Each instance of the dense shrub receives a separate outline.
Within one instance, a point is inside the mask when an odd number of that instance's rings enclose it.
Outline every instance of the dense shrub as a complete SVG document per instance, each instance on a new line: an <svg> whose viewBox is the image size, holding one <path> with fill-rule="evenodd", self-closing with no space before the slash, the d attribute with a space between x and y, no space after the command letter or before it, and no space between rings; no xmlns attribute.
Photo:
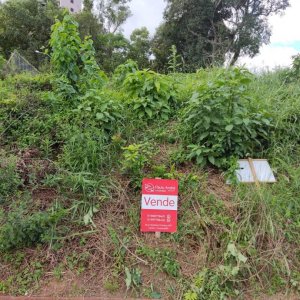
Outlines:
<svg viewBox="0 0 300 300"><path fill-rule="evenodd" d="M132 98L129 104L130 106L136 114L138 118L148 120L156 119L160 118L164 120L168 120L170 116L172 109L175 105L176 97L175 88L172 83L167 77L148 70L144 70L142 71L138 71L134 73L128 74L124 82L124 88L128 91Z"/></svg>
<svg viewBox="0 0 300 300"><path fill-rule="evenodd" d="M51 36L50 45L52 49L51 59L51 63L53 67L53 71L58 75L60 81L62 81L70 85L70 88L76 89L76 85L79 79L80 69L78 63L80 60L80 47L81 41L78 29L78 24L71 15L67 14L64 17L63 21L57 21L52 27L52 32Z"/></svg>
<svg viewBox="0 0 300 300"><path fill-rule="evenodd" d="M62 149L62 153L60 154L59 161L60 165L70 171L75 172L97 172L109 162L108 158L109 152L108 154L107 138L104 136L103 131L95 128L82 130L78 127L75 126L69 129L71 130L68 134L68 138L65 143Z"/></svg>
<svg viewBox="0 0 300 300"><path fill-rule="evenodd" d="M6 63L6 61L2 55L0 55L0 80L4 74L4 67Z"/></svg>
<svg viewBox="0 0 300 300"><path fill-rule="evenodd" d="M82 62L81 72L80 73L78 86L81 93L85 93L91 89L98 89L103 86L108 79L104 72L100 70L95 58L95 50L93 45L93 41L87 36L80 46L80 58Z"/></svg>
<svg viewBox="0 0 300 300"><path fill-rule="evenodd" d="M93 42L90 37L86 37L84 41L81 40L78 29L79 25L70 14L65 14L63 21L57 21L52 27L52 32L50 42L52 48L51 61L56 76L54 81L56 88L58 94L68 99L75 98L79 94L83 94L90 89L100 88L107 79L105 75L100 69L95 59L95 50L93 46Z"/></svg>
<svg viewBox="0 0 300 300"><path fill-rule="evenodd" d="M37 212L30 215L25 215L23 211L19 211L17 210L9 213L5 222L0 228L0 252L3 252L18 248L33 246L33 245L51 240L53 237L54 231L53 233L54 227L62 218L65 214L64 210L60 209L60 210L48 212Z"/></svg>
<svg viewBox="0 0 300 300"><path fill-rule="evenodd" d="M255 150L262 149L264 143L268 138L268 132L271 122L267 113L263 111L258 111L251 103L252 99L247 90L247 86L251 81L251 76L249 72L243 69L234 68L234 69L221 70L219 76L213 81L199 87L190 100L187 107L184 111L183 116L184 128L186 141L189 145L190 153L189 158L195 158L198 164L203 165L210 163L219 167L226 165L226 161L228 157L235 156L240 158L251 154Z"/></svg>
<svg viewBox="0 0 300 300"><path fill-rule="evenodd" d="M12 84L16 89L20 90L25 89L31 92L34 91L45 91L52 90L51 80L53 75L51 74L42 74L34 75L27 73L23 73L12 76L11 76L7 78L7 83Z"/></svg>
<svg viewBox="0 0 300 300"><path fill-rule="evenodd" d="M55 115L58 108L53 106L51 102L46 99L46 94L49 92L30 92L24 88L17 96L16 98L0 100L0 131L1 129L0 141L4 144L9 144L12 140L17 143L21 148L38 147L48 138L52 139L56 133L56 125L57 121ZM9 92L6 97L10 97Z"/></svg>
<svg viewBox="0 0 300 300"><path fill-rule="evenodd" d="M124 117L121 112L124 111L123 105L115 99L114 100L113 96L99 90L95 90L91 89L84 96L80 97L80 103L75 111L76 119L102 129L110 133L114 132Z"/></svg>
<svg viewBox="0 0 300 300"><path fill-rule="evenodd" d="M300 86L297 80L289 82L289 84L286 84L285 79L286 70L281 70L265 73L257 77L250 85L250 93L256 98L264 97L254 104L258 107L264 105L274 121L274 127L269 137L270 145L264 155L270 158L273 157L276 161L279 156L285 160L288 159L297 163L300 161L300 109Z"/></svg>
<svg viewBox="0 0 300 300"><path fill-rule="evenodd" d="M130 74L134 73L139 70L138 66L136 62L130 59L125 62L125 63L118 66L115 70L113 75L113 79L117 86L122 86L125 79L128 74Z"/></svg>
<svg viewBox="0 0 300 300"><path fill-rule="evenodd" d="M17 172L17 159L16 157L12 155L8 155L3 151L0 150L0 204L4 201L7 196L14 195L17 191L19 186L21 186L22 182Z"/></svg>
<svg viewBox="0 0 300 300"><path fill-rule="evenodd" d="M271 143L272 151L276 150L277 154L283 154L281 153L289 154L289 157L299 161L300 147L299 148L300 140L300 91L299 84L296 82L291 84L291 87L285 91L283 89L277 92L277 93L270 104L271 106L269 110L273 117L276 121L274 130L271 137ZM285 105L281 105L284 101Z"/></svg>
<svg viewBox="0 0 300 300"><path fill-rule="evenodd" d="M137 186L139 186L143 177L143 172L145 167L149 165L152 158L154 154L153 147L148 143L144 143L142 144L132 144L126 147L123 147L124 152L123 153L123 157L121 162L122 168L123 173L129 175L131 179L131 182Z"/></svg>
<svg viewBox="0 0 300 300"><path fill-rule="evenodd" d="M286 74L285 81L288 82L296 81L300 79L300 54L293 56L293 61L291 69L286 72Z"/></svg>

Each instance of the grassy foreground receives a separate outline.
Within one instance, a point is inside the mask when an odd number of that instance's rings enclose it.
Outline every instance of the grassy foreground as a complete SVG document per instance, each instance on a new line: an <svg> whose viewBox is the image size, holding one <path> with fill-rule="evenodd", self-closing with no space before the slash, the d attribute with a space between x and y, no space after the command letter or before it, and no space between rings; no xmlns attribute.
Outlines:
<svg viewBox="0 0 300 300"><path fill-rule="evenodd" d="M102 72L96 62L92 41L87 37L83 42L79 37L78 24L67 15L53 26L51 40L51 73L32 76L27 74L4 77L0 85L0 294L56 296L109 296L196 300L219 299L272 299L271 294L280 299L299 298L300 283L300 99L299 70L281 71L255 76L242 68L200 70L194 74L175 73L164 75L148 70L139 70L135 62L130 61L120 66L109 77ZM160 239L155 239L154 234L142 234L139 230L141 181L144 177L178 179L180 193L178 231L174 234L163 234ZM237 158L268 158L278 180L276 184L249 185L237 184L234 174L237 166ZM228 178L232 184L226 185Z"/></svg>
<svg viewBox="0 0 300 300"><path fill-rule="evenodd" d="M156 119L136 116L129 101L131 95L126 88L118 89L111 78L83 104L62 101L56 94L51 83L51 75L44 74L37 77L18 75L1 81L1 94L0 215L0 292L12 295L122 295L170 299L253 299L264 295L298 293L300 288L299 250L300 232L300 153L299 149L300 91L299 82L283 84L281 71L253 78L247 87L247 91L258 110L266 110L272 126L264 145L251 156L268 158L279 182L272 185L262 185L259 189L252 185L235 184L230 186L225 184L225 173L208 161L205 165L192 156L186 142L190 135L182 127L182 115L195 90L224 71L209 70L189 75L175 74L164 78L173 88L169 93L176 93L176 104L166 119L159 115ZM179 223L177 234L165 234L158 240L151 234L140 234L139 229L140 199L140 180L144 177L177 178L180 183ZM110 106L108 122L93 118L90 111L97 102Z"/></svg>

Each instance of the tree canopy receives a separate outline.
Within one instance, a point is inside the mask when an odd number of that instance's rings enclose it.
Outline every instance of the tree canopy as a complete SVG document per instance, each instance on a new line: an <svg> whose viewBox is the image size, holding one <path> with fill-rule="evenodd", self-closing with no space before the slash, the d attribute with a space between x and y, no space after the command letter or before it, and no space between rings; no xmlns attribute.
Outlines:
<svg viewBox="0 0 300 300"><path fill-rule="evenodd" d="M124 24L124 23L128 18L131 14L130 7L129 9L128 3L132 0L95 0L95 6L97 14L98 19L100 20L107 32L116 33L120 26Z"/></svg>
<svg viewBox="0 0 300 300"><path fill-rule="evenodd" d="M49 42L51 31L51 27L57 18L61 20L64 10L59 7L59 1L55 0L8 0L4 3L0 3L0 51L6 59L16 49L32 63L36 66L40 65L44 59L48 59L46 55L42 56L41 49L45 49L49 47ZM120 31L120 27L130 15L130 10L128 4L129 0L84 0L84 6L83 10L75 15L75 19L79 24L79 31L82 39L86 36L91 36L96 50L96 56L99 64L108 72L112 72L117 65L126 61L128 57L130 41L126 39ZM137 49L135 44L131 49Z"/></svg>
<svg viewBox="0 0 300 300"><path fill-rule="evenodd" d="M33 0L8 0L0 5L0 50L7 59L13 51L17 49L30 60L33 64L38 65L41 57L36 51L46 46L50 38L51 26L55 21L55 16L59 15L61 11L56 0L41 1Z"/></svg>
<svg viewBox="0 0 300 300"><path fill-rule="evenodd" d="M130 46L129 57L130 58L136 61L141 68L147 68L149 65L149 61L151 53L150 52L150 47L151 43L150 38L150 34L146 27L141 27L143 28L136 29L133 31L130 37L130 42L131 42Z"/></svg>
<svg viewBox="0 0 300 300"><path fill-rule="evenodd" d="M262 45L270 42L271 30L268 21L268 16L284 11L289 4L289 0L167 0L167 6L164 12L164 21L158 29L152 41L146 27L135 29L128 40L122 33L122 26L131 14L129 4L130 0L84 0L84 9L75 15L76 20L79 24L79 31L82 39L86 36L91 36L96 52L97 61L105 71L111 73L117 65L123 63L129 58L135 60L141 68L149 68L149 58L154 54L154 68L161 71L167 71L170 49L174 45L182 63L181 70L188 72L192 72L199 68L214 65L223 65L226 60L233 66L241 55L255 56ZM64 10L60 8L57 0L8 0L3 3L0 2L0 52L6 59L16 49L37 67L45 58L38 51L49 46L50 29L56 19L61 19Z"/></svg>
<svg viewBox="0 0 300 300"><path fill-rule="evenodd" d="M271 32L267 19L271 14L275 14L284 10L289 4L289 0L270 0L266 1L254 0L167 0L168 3L164 13L164 22L157 31L153 43L153 50L157 59L157 64L160 69L166 65L167 55L167 50L174 44L185 63L185 67L187 71L192 71L200 67L225 63L226 54L230 56L230 63L234 64L241 54L246 54L252 56L256 55L259 51L260 46L269 42Z"/></svg>
<svg viewBox="0 0 300 300"><path fill-rule="evenodd" d="M271 29L268 23L268 18L270 15L279 13L286 9L289 5L289 0L267 0L263 1L259 0L228 0L228 6L231 10L230 18L227 20L231 33L232 37L229 50L232 55L230 62L232 66L240 56L245 54L252 57L259 53L259 50L262 45L269 43L271 34Z"/></svg>

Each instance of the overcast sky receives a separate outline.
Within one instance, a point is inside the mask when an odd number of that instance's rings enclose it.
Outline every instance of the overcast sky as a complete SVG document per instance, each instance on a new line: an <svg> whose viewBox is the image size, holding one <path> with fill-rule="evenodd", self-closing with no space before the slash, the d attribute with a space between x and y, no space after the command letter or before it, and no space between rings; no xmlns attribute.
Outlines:
<svg viewBox="0 0 300 300"><path fill-rule="evenodd" d="M277 66L286 66L290 65L292 56L300 52L300 0L291 0L291 7L287 8L283 16L272 16L270 19L270 23L272 27L272 35L270 44L262 47L259 55L252 59L248 58L239 59L241 64L245 64L252 69L273 68ZM163 12L166 5L165 0L132 0L130 5L133 16L129 18L127 22L123 27L125 36L129 37L131 32L136 28L146 26L152 35L154 34L155 30L163 20Z"/></svg>
<svg viewBox="0 0 300 300"><path fill-rule="evenodd" d="M163 20L163 12L166 6L166 2L163 0L132 0L130 4L132 15L127 21L123 27L125 36L129 37L131 33L134 29L139 28L144 26L148 28L149 32L153 35L155 32L155 30Z"/></svg>

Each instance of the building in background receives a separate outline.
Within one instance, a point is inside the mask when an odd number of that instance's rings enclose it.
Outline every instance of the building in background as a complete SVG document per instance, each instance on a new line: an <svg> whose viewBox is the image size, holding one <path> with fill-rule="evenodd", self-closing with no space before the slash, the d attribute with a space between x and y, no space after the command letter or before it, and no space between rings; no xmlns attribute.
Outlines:
<svg viewBox="0 0 300 300"><path fill-rule="evenodd" d="M70 12L75 13L77 13L81 11L82 7L82 0L60 0L60 6L63 7L64 7L70 10Z"/></svg>

